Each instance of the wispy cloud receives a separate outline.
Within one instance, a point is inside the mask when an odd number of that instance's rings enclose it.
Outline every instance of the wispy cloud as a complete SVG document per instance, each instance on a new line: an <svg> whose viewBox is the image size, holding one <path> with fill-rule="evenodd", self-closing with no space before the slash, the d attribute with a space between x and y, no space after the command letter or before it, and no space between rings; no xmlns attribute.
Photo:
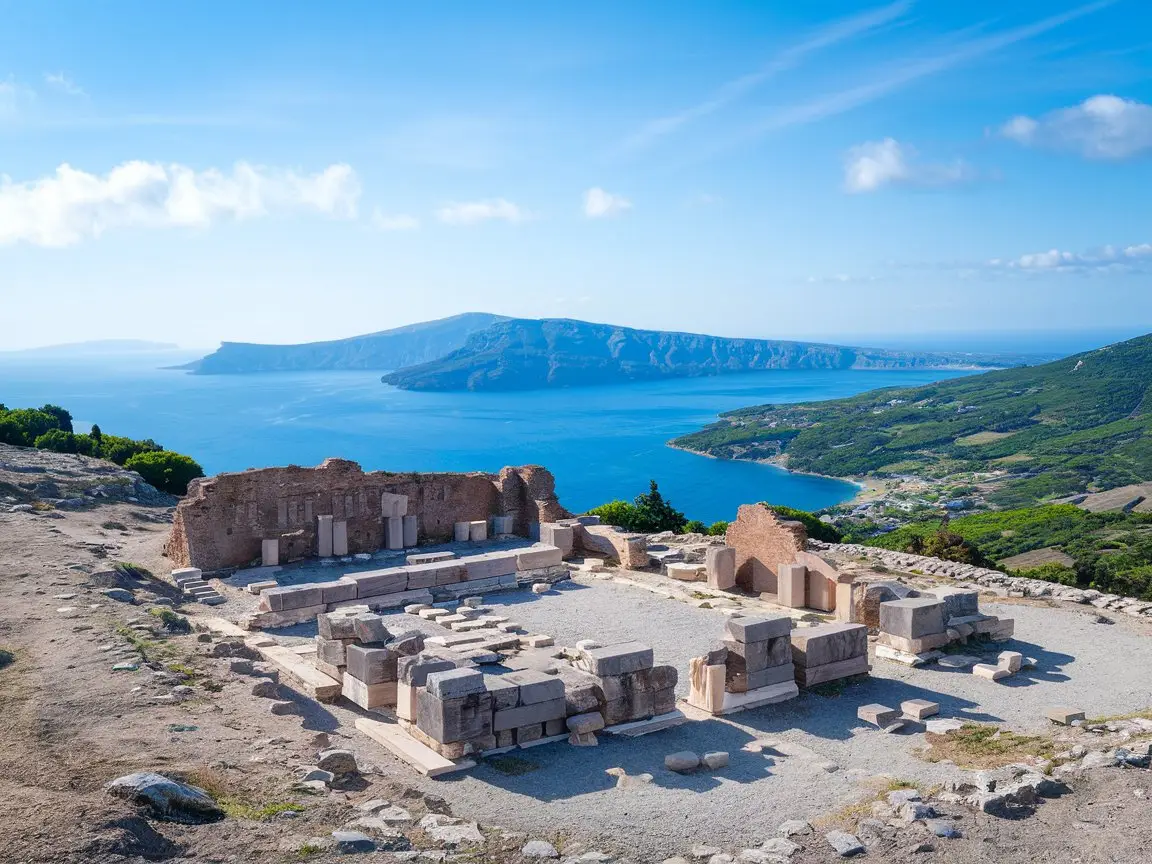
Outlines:
<svg viewBox="0 0 1152 864"><path fill-rule="evenodd" d="M589 218L605 218L619 215L631 209L633 205L631 201L624 196L610 193L598 187L594 187L587 190L584 195L583 210L585 216Z"/></svg>
<svg viewBox="0 0 1152 864"><path fill-rule="evenodd" d="M82 96L86 95L85 91L62 71L55 73L45 73L44 80L49 87L71 96Z"/></svg>
<svg viewBox="0 0 1152 864"><path fill-rule="evenodd" d="M986 269L1039 273L1142 272L1152 268L1152 242L1124 246L1107 246L1095 251L1084 253L1076 253L1055 249L1037 253L1031 253L1008 259L993 259L985 263Z"/></svg>
<svg viewBox="0 0 1152 864"><path fill-rule="evenodd" d="M419 218L406 214L387 214L375 207L370 220L371 224L375 229L386 232L414 230L419 228L421 224Z"/></svg>
<svg viewBox="0 0 1152 864"><path fill-rule="evenodd" d="M1152 149L1152 105L1111 95L1099 95L1088 98L1078 105L1048 113L1036 119L1022 115L1013 118L1001 127L1000 134L1025 146L1035 146L1072 151L1090 159L1121 160Z"/></svg>
<svg viewBox="0 0 1152 864"><path fill-rule="evenodd" d="M13 77L0 81L0 122L11 122L21 119L28 108L36 102L36 92L31 88L19 82Z"/></svg>
<svg viewBox="0 0 1152 864"><path fill-rule="evenodd" d="M355 218L361 188L355 172L347 164L335 164L318 173L304 176L293 171L237 163L229 174L213 168L201 172L184 165L132 161L121 164L104 175L90 174L63 163L53 175L25 183L16 183L6 176L0 176L0 245L19 243L52 247L69 246L118 228L207 227L219 221L252 219L276 213L300 210L317 212L335 218Z"/></svg>
<svg viewBox="0 0 1152 864"><path fill-rule="evenodd" d="M922 187L938 187L962 182L974 178L975 172L967 164L959 160L949 164L935 164L918 161L915 149L908 145L903 145L894 139L888 138L881 141L864 143L849 149L845 159L845 189L851 193L872 192L889 185L908 185Z"/></svg>
<svg viewBox="0 0 1152 864"><path fill-rule="evenodd" d="M898 0L887 5L833 22L803 41L785 49L758 70L729 81L719 87L705 100L673 114L651 121L624 142L625 150L640 149L694 121L714 113L735 102L775 76L799 65L808 55L869 32L901 17L913 6L913 0Z"/></svg>
<svg viewBox="0 0 1152 864"><path fill-rule="evenodd" d="M821 284L864 284L877 281L878 277L874 276L856 276L842 273L825 276L809 276L805 279L805 283L814 285Z"/></svg>
<svg viewBox="0 0 1152 864"><path fill-rule="evenodd" d="M452 202L439 209L436 214L439 220L447 225L467 226L489 221L503 221L516 224L530 220L532 215L518 205L502 198L470 202Z"/></svg>

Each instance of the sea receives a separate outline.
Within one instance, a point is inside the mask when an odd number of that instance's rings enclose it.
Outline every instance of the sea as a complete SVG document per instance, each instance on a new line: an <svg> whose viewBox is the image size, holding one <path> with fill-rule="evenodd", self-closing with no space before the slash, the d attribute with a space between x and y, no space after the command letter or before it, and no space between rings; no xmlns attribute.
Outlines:
<svg viewBox="0 0 1152 864"><path fill-rule="evenodd" d="M843 397L878 387L916 385L970 373L954 370L815 371L788 370L577 389L502 393L424 393L403 391L380 383L380 373L355 371L203 376L162 368L194 358L167 353L160 355L98 356L66 359L19 354L0 355L0 402L12 408L58 403L72 412L78 432L97 422L105 433L153 440L196 459L208 474L287 464L313 466L330 456L356 460L367 470L418 471L496 471L506 465L541 464L553 471L561 502L576 513L613 499L631 500L656 480L663 495L689 517L707 522L733 519L739 504L764 501L813 511L852 499L858 488L845 481L788 472L772 465L709 458L665 446L670 439L713 422L722 411L766 403L786 403Z"/></svg>

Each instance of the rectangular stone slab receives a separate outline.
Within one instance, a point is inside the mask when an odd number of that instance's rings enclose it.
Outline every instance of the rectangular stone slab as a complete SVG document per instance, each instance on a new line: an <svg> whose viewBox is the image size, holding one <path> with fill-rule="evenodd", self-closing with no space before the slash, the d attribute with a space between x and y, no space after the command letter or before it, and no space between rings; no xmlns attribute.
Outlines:
<svg viewBox="0 0 1152 864"><path fill-rule="evenodd" d="M566 713L564 697L494 712L493 729L499 731L518 728L565 717Z"/></svg>
<svg viewBox="0 0 1152 864"><path fill-rule="evenodd" d="M449 660L423 655L398 657L397 666L397 678L407 685L414 687L422 687L426 685L428 675L437 672L447 671L456 668L455 664Z"/></svg>
<svg viewBox="0 0 1152 864"><path fill-rule="evenodd" d="M399 725L394 723L385 723L367 718L357 718L355 722L356 728L383 746L400 759L410 765L421 774L430 777L435 777L473 767L475 763L470 760L463 760L458 763L447 759L413 738L401 729Z"/></svg>
<svg viewBox="0 0 1152 864"><path fill-rule="evenodd" d="M457 557L455 552L449 551L442 551L440 552L416 553L406 556L406 563L409 565L414 565L432 563L453 560Z"/></svg>
<svg viewBox="0 0 1152 864"><path fill-rule="evenodd" d="M511 672L504 676L505 680L518 686L520 691L519 698L521 705L527 705L559 699L563 699L565 690L563 681L556 676L530 669Z"/></svg>
<svg viewBox="0 0 1152 864"><path fill-rule="evenodd" d="M880 631L905 639L918 639L945 631L944 602L935 598L925 597L918 597L882 602L879 607Z"/></svg>
<svg viewBox="0 0 1152 864"><path fill-rule="evenodd" d="M436 741L443 743L468 740L492 734L493 728L492 696L486 692L474 693L454 698L440 699L426 689L419 691L417 698L417 727Z"/></svg>
<svg viewBox="0 0 1152 864"><path fill-rule="evenodd" d="M773 638L788 635L792 630L792 619L786 615L776 617L750 617L728 618L725 622L725 630L728 637L735 641L745 643L763 641Z"/></svg>
<svg viewBox="0 0 1152 864"><path fill-rule="evenodd" d="M366 709L372 709L397 704L397 682L393 681L374 684L368 684L349 675L344 675L342 683L342 694L359 707Z"/></svg>
<svg viewBox="0 0 1152 864"><path fill-rule="evenodd" d="M793 661L797 667L819 666L854 658L867 656L867 628L862 624L837 622L792 630L790 635Z"/></svg>
<svg viewBox="0 0 1152 864"><path fill-rule="evenodd" d="M518 685L509 679L509 675L484 674L485 689L492 694L494 710L499 711L518 707L520 700L520 689Z"/></svg>
<svg viewBox="0 0 1152 864"><path fill-rule="evenodd" d="M408 573L405 568L385 568L387 569L348 574L345 578L354 581L357 586L357 598L364 598L403 591L407 589Z"/></svg>
<svg viewBox="0 0 1152 864"><path fill-rule="evenodd" d="M397 664L398 658L395 652L386 648L371 648L359 645L349 645L346 650L347 674L367 684L377 684L397 680Z"/></svg>
<svg viewBox="0 0 1152 864"><path fill-rule="evenodd" d="M800 687L806 688L831 681L869 673L868 656L863 655L849 659L812 667L794 666L795 680Z"/></svg>
<svg viewBox="0 0 1152 864"><path fill-rule="evenodd" d="M460 559L466 569L466 579L470 581L475 580L510 575L514 575L517 571L517 554L513 552L495 552L467 557Z"/></svg>
<svg viewBox="0 0 1152 864"><path fill-rule="evenodd" d="M559 565L563 563L563 552L558 547L546 544L537 544L532 547L516 550L516 562L517 570L530 570Z"/></svg>
<svg viewBox="0 0 1152 864"><path fill-rule="evenodd" d="M591 673L600 677L622 675L653 667L653 648L638 642L627 642L589 650L585 652L585 660Z"/></svg>
<svg viewBox="0 0 1152 864"><path fill-rule="evenodd" d="M447 699L456 698L475 693L481 693L485 691L484 678L480 672L469 669L455 669L431 673L427 678L426 686L429 692L438 699Z"/></svg>
<svg viewBox="0 0 1152 864"><path fill-rule="evenodd" d="M329 583L322 583L322 597L325 604L334 603L357 599L358 586L356 582L345 577Z"/></svg>

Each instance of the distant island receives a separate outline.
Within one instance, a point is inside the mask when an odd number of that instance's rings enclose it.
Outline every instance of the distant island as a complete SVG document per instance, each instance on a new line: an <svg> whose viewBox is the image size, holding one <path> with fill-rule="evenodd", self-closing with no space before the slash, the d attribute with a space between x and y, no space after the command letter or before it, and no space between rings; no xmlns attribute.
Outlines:
<svg viewBox="0 0 1152 864"><path fill-rule="evenodd" d="M724 413L716 423L670 442L673 446L717 457L776 461L793 470L840 477L915 478L955 496L974 496L1000 507L1015 507L1152 480L1152 334L1041 365L997 371L910 388L887 388L852 397L812 403L756 406Z"/></svg>
<svg viewBox="0 0 1152 864"><path fill-rule="evenodd" d="M285 345L226 342L214 353L177 368L204 375L339 370L393 370L430 361L461 348L469 336L505 319L489 313L465 313L447 318L339 340Z"/></svg>
<svg viewBox="0 0 1152 864"><path fill-rule="evenodd" d="M30 356L63 356L67 357L157 353L181 350L177 344L133 339L104 339L60 344L8 351L0 351L0 354Z"/></svg>
<svg viewBox="0 0 1152 864"><path fill-rule="evenodd" d="M214 353L178 368L201 374L242 374L293 371L344 370L384 370L383 382L402 389L422 391L504 391L599 385L779 369L999 368L1023 364L1021 355L955 352L931 352L852 347L797 341L730 338L690 333L648 330L568 319L519 319L484 313L471 313L340 340L291 345L226 342Z"/></svg>

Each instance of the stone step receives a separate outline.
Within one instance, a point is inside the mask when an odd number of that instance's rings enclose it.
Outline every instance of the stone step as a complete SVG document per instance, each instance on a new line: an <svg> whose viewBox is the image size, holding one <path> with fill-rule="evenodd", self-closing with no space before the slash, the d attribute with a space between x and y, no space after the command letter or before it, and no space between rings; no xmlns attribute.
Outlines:
<svg viewBox="0 0 1152 864"><path fill-rule="evenodd" d="M200 603L208 605L219 605L226 602L226 598L216 592L211 595L205 595L197 598Z"/></svg>

